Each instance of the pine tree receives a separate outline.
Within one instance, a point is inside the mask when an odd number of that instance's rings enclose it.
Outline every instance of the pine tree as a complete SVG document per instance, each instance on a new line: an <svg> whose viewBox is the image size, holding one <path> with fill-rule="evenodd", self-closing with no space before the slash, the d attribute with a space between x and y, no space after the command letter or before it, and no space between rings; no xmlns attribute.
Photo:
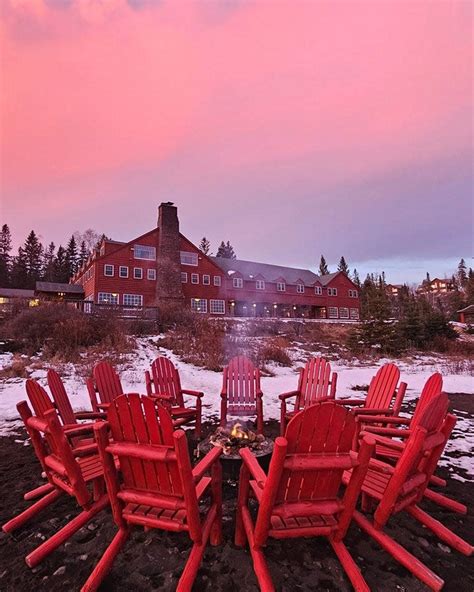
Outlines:
<svg viewBox="0 0 474 592"><path fill-rule="evenodd" d="M61 283L67 283L69 280L69 263L66 255L66 251L61 244L58 248L55 260L54 261L54 281Z"/></svg>
<svg viewBox="0 0 474 592"><path fill-rule="evenodd" d="M52 241L45 250L43 256L43 279L46 281L51 282L55 281L55 246Z"/></svg>
<svg viewBox="0 0 474 592"><path fill-rule="evenodd" d="M228 240L225 244L223 240L221 243L218 249L216 256L219 257L230 259L236 259L236 255L232 246Z"/></svg>
<svg viewBox="0 0 474 592"><path fill-rule="evenodd" d="M33 229L29 234L24 244L23 249L25 259L28 287L34 289L35 287L36 281L40 280L42 275L43 247Z"/></svg>
<svg viewBox="0 0 474 592"><path fill-rule="evenodd" d="M13 258L11 268L10 281L11 285L15 288L21 288L25 289L34 287L29 280L28 275L26 258L24 250L22 247L19 247L17 256Z"/></svg>
<svg viewBox="0 0 474 592"><path fill-rule="evenodd" d="M337 270L340 272L342 272L347 276L349 277L350 271L349 273L349 268L344 257L345 256L341 256Z"/></svg>
<svg viewBox="0 0 474 592"><path fill-rule="evenodd" d="M79 268L84 264L87 259L89 254L86 245L85 240L82 240L80 244L80 248L78 260L78 268Z"/></svg>
<svg viewBox="0 0 474 592"><path fill-rule="evenodd" d="M206 255L210 255L210 249L211 245L209 240L205 237L203 237L199 245L199 249Z"/></svg>
<svg viewBox="0 0 474 592"><path fill-rule="evenodd" d="M321 257L319 267L319 274L322 275L326 275L330 273L326 261L323 254Z"/></svg>
<svg viewBox="0 0 474 592"><path fill-rule="evenodd" d="M458 266L457 277L458 284L460 288L464 288L466 285L468 277L467 274L467 269L466 264L464 259L462 258L460 261Z"/></svg>
<svg viewBox="0 0 474 592"><path fill-rule="evenodd" d="M68 277L66 281L76 273L78 266L78 254L76 241L74 235L72 235L67 245L66 252L66 258L68 269Z"/></svg>
<svg viewBox="0 0 474 592"><path fill-rule="evenodd" d="M466 306L473 304L474 304L474 272L472 268L469 268L468 279L465 288L466 301L465 302Z"/></svg>
<svg viewBox="0 0 474 592"><path fill-rule="evenodd" d="M359 275L356 268L354 268L352 276L352 279L355 285L357 285L360 289L361 284Z"/></svg>
<svg viewBox="0 0 474 592"><path fill-rule="evenodd" d="M7 224L3 224L0 234L0 286L4 287L8 287L10 284L10 280L11 258L10 254L11 250L11 235L10 230Z"/></svg>

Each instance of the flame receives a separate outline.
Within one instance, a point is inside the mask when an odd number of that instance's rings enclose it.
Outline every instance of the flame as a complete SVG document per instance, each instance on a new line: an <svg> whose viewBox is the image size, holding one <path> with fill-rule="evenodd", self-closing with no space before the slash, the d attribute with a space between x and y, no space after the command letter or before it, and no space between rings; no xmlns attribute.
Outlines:
<svg viewBox="0 0 474 592"><path fill-rule="evenodd" d="M248 439L249 438L248 434L243 428L242 424L238 423L236 423L232 428L231 432L230 433L231 437L236 438L244 439Z"/></svg>

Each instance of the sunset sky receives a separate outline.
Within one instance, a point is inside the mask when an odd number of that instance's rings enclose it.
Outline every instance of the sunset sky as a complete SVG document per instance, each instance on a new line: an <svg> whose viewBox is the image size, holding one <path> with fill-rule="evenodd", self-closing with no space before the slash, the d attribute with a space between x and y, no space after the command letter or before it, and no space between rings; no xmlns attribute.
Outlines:
<svg viewBox="0 0 474 592"><path fill-rule="evenodd" d="M17 247L33 227L45 242L65 243L72 232L91 227L117 240L129 240L156 225L156 208L162 200L178 204L182 232L196 243L207 235L215 251L221 239L230 240L240 258L316 269L323 252L334 270L341 254L361 273L385 270L389 282L415 281L452 272L461 256L473 267L472 5L470 1L270 1L220 0L195 2L174 0L1 0L0 141L1 223L9 223Z"/></svg>

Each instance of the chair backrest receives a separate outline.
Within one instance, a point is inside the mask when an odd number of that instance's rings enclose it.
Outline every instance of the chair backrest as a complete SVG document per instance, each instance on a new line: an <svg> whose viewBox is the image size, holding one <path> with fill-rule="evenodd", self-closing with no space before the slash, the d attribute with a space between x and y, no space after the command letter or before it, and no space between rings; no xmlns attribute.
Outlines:
<svg viewBox="0 0 474 592"><path fill-rule="evenodd" d="M329 363L323 357L316 357L309 360L301 371L298 387L299 394L296 408L299 409L305 408L317 402L318 400L330 397L335 398L335 375L334 373L331 381L331 368Z"/></svg>
<svg viewBox="0 0 474 592"><path fill-rule="evenodd" d="M391 363L388 363L381 367L371 381L364 406L365 408L382 409L389 408L392 400L395 395L397 386L400 376L400 371L397 366Z"/></svg>
<svg viewBox="0 0 474 592"><path fill-rule="evenodd" d="M182 430L173 431L173 424L169 412L151 397L134 394L126 394L118 397L112 401L107 411L107 418L113 443L106 443L105 452L118 457L123 481L116 496L123 502L151 505L155 508L181 510L187 514L190 534L192 538L201 536L199 517L199 512L186 438ZM99 437L98 444L102 457L104 444ZM115 516L117 504L112 501ZM110 495L109 481L107 482Z"/></svg>
<svg viewBox="0 0 474 592"><path fill-rule="evenodd" d="M256 396L260 389L260 372L246 356L236 356L230 360L228 366L224 368L223 379L223 385L227 392L227 400L229 405L256 408Z"/></svg>
<svg viewBox="0 0 474 592"><path fill-rule="evenodd" d="M43 419L46 412L50 410L55 410L54 405L44 388L34 379L26 379L26 392L36 417Z"/></svg>
<svg viewBox="0 0 474 592"><path fill-rule="evenodd" d="M427 379L415 408L412 419L410 423L410 428L413 429L418 425L423 416L424 412L431 401L442 392L443 379L441 373L435 373Z"/></svg>
<svg viewBox="0 0 474 592"><path fill-rule="evenodd" d="M63 424L72 424L77 423L73 409L61 378L57 372L53 369L49 369L47 373L48 386L52 394L55 405L62 420Z"/></svg>
<svg viewBox="0 0 474 592"><path fill-rule="evenodd" d="M441 393L433 398L426 407L420 420L408 439L374 515L375 522L383 526L391 515L414 503L420 501L422 497L456 422L456 417L447 413L449 401L446 393Z"/></svg>
<svg viewBox="0 0 474 592"><path fill-rule="evenodd" d="M166 357L160 356L153 361L151 367L154 390L155 394L166 394L172 397L171 405L184 406L184 402L182 392L179 374L173 363Z"/></svg>
<svg viewBox="0 0 474 592"><path fill-rule="evenodd" d="M123 394L123 390L120 379L114 368L110 363L104 361L96 364L93 370L93 377L101 403L105 404L110 403L119 395Z"/></svg>

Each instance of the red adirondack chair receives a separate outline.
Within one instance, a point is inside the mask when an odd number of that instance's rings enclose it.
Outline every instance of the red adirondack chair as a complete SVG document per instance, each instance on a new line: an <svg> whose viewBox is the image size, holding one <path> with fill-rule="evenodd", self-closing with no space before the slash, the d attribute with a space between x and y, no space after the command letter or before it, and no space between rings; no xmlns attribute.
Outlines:
<svg viewBox="0 0 474 592"><path fill-rule="evenodd" d="M300 368L299 375L298 385L296 390L279 395L281 402L281 409L280 432L284 436L287 422L298 412L317 402L327 399L334 399L336 394L337 376L336 372L331 373L330 365L323 357L316 357L308 360L304 368ZM294 407L292 411L287 410L287 399L295 397Z"/></svg>
<svg viewBox="0 0 474 592"><path fill-rule="evenodd" d="M367 395L365 400L352 398L342 399L336 399L337 402L344 405L354 407L353 411L355 414L374 415L398 415L400 411L407 385L404 381L397 387L400 376L400 371L394 364L388 363L381 367L371 381Z"/></svg>
<svg viewBox="0 0 474 592"><path fill-rule="evenodd" d="M105 414L100 412L86 411L74 412L62 380L58 373L53 369L49 369L47 373L48 386L52 394L55 406L62 420L63 424L76 424L78 420L95 419L104 418Z"/></svg>
<svg viewBox="0 0 474 592"><path fill-rule="evenodd" d="M355 429L355 418L351 412L331 401L317 403L296 414L288 424L285 436L276 439L268 474L267 476L249 450L245 448L240 451L243 462L240 474L235 539L235 545L242 546L248 542L260 590L267 592L273 591L274 587L262 550L268 537L285 538L316 536L326 536L356 591L369 591L368 586L347 549L343 541L351 520L374 445L369 436L362 444L357 455L350 452ZM339 495L343 471L350 468L352 472L350 482L343 496ZM258 514L254 523L248 505L250 493L254 496L259 504Z"/></svg>
<svg viewBox="0 0 474 592"><path fill-rule="evenodd" d="M171 414L175 427L192 423L195 425L195 434L196 438L200 438L201 432L202 398L205 393L182 388L180 380L179 372L170 360L161 356L154 360L151 366L151 372L145 371L146 389L148 395L158 398ZM196 403L194 407L187 407L183 395L188 395L196 398Z"/></svg>
<svg viewBox="0 0 474 592"><path fill-rule="evenodd" d="M373 523L356 510L354 518L358 525L398 561L433 590L440 590L445 582L382 530L392 515L404 510L439 537L442 541L466 555L472 555L473 547L419 507L430 478L445 447L456 421L453 415L447 414L448 399L444 392L433 399L425 410L417 425L413 430L395 467L376 459L372 459L362 487L363 497L363 510L369 510L371 504L376 505ZM378 444L390 446L394 443L388 438L374 434L370 434ZM344 476L346 482L350 475L347 471Z"/></svg>
<svg viewBox="0 0 474 592"><path fill-rule="evenodd" d="M109 404L118 396L123 394L123 390L120 379L112 365L107 362L99 362L94 367L93 372L93 376L87 380L87 387L93 411L98 412L102 410L106 410Z"/></svg>
<svg viewBox="0 0 474 592"><path fill-rule="evenodd" d="M224 368L223 377L223 384L221 392L221 426L225 426L227 422L227 414L241 416L256 415L257 421L257 433L263 433L263 394L260 385L260 372L246 356L238 356L231 359L227 367Z"/></svg>
<svg viewBox="0 0 474 592"><path fill-rule="evenodd" d="M36 455L53 490L3 526L3 531L9 533L18 528L65 493L75 498L82 511L55 534L26 556L26 562L30 567L34 567L108 505L108 497L104 494L103 469L97 454L78 458L70 444L64 428L61 424L54 409L45 410L42 418L33 416L27 403L23 401L16 406L24 423L34 448ZM89 490L88 484L92 484L92 491Z"/></svg>
<svg viewBox="0 0 474 592"><path fill-rule="evenodd" d="M222 477L219 459L220 449L211 450L192 470L185 433L181 430L173 431L172 419L167 410L150 397L135 395L119 396L109 406L108 417L113 443L109 442L105 424L95 426L96 434L114 519L119 530L82 589L88 592L97 589L129 535L130 527L135 524L151 528L188 533L194 544L177 587L177 591L191 591L208 539L212 545L219 545L222 539L221 500ZM199 502L209 490L212 496L209 509L201 521ZM120 459L121 475L115 470L114 455ZM211 470L211 477L204 476Z"/></svg>

